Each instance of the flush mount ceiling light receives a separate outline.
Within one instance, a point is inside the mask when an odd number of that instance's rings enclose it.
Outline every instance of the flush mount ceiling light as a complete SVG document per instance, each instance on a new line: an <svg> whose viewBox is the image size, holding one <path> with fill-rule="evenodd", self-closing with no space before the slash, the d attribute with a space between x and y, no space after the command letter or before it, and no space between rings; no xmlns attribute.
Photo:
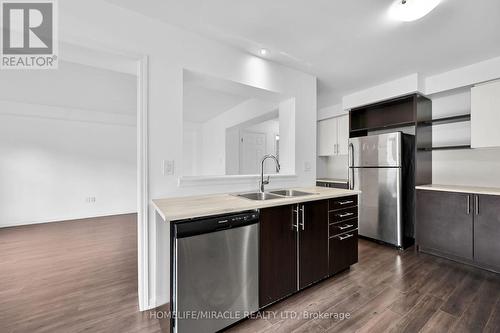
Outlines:
<svg viewBox="0 0 500 333"><path fill-rule="evenodd" d="M267 49L263 48L259 50L259 52L261 56L264 56L268 55L269 51Z"/></svg>
<svg viewBox="0 0 500 333"><path fill-rule="evenodd" d="M392 5L389 10L389 15L392 19L400 21L408 22L417 20L423 17L429 13L438 6L441 0L396 0Z"/></svg>

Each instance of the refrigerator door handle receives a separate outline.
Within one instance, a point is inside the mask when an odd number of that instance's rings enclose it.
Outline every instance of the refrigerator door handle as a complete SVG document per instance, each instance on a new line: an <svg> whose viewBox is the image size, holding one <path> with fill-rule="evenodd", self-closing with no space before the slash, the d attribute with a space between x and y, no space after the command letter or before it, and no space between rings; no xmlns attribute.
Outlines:
<svg viewBox="0 0 500 333"><path fill-rule="evenodd" d="M354 171L354 145L353 143L349 143L349 155L350 163L349 161L352 176L349 180L349 189L352 190L353 190L355 186L355 182L354 177L355 176Z"/></svg>

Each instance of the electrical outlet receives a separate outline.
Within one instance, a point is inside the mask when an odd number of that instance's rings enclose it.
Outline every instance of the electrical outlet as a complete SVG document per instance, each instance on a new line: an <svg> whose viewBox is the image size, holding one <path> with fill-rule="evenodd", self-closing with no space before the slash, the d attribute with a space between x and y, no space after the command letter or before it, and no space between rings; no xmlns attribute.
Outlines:
<svg viewBox="0 0 500 333"><path fill-rule="evenodd" d="M96 197L92 196L93 197L87 197L85 200L86 203L95 203L96 201Z"/></svg>
<svg viewBox="0 0 500 333"><path fill-rule="evenodd" d="M175 161L173 160L163 160L162 163L162 171L163 175L174 175L175 173Z"/></svg>
<svg viewBox="0 0 500 333"><path fill-rule="evenodd" d="M304 171L307 172L311 171L311 163L309 162L305 162L304 165Z"/></svg>

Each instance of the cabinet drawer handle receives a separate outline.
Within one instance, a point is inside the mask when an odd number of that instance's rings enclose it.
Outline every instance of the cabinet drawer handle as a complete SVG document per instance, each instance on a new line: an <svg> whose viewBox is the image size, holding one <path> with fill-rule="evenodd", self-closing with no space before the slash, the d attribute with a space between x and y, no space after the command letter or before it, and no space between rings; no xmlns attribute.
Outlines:
<svg viewBox="0 0 500 333"><path fill-rule="evenodd" d="M344 214L338 214L337 216L341 218L342 218L354 215L354 213L346 213Z"/></svg>
<svg viewBox="0 0 500 333"><path fill-rule="evenodd" d="M350 200L348 201L346 201L338 202L339 205L343 205L350 204L354 203L354 201Z"/></svg>
<svg viewBox="0 0 500 333"><path fill-rule="evenodd" d="M298 231L299 233L299 213L298 209L293 209L293 213L297 214L296 215L296 225L295 223L294 225L292 221L292 229L295 229L297 233Z"/></svg>
<svg viewBox="0 0 500 333"><path fill-rule="evenodd" d="M302 227L303 232L305 229L305 207L303 204L301 209L302 215L302 223L300 224Z"/></svg>
<svg viewBox="0 0 500 333"><path fill-rule="evenodd" d="M340 241L347 239L348 239L354 236L353 234L349 234L343 237L341 236L339 236L339 240L342 240Z"/></svg>
<svg viewBox="0 0 500 333"><path fill-rule="evenodd" d="M348 229L354 226L355 225L350 225L349 224L339 227L340 230L343 230Z"/></svg>

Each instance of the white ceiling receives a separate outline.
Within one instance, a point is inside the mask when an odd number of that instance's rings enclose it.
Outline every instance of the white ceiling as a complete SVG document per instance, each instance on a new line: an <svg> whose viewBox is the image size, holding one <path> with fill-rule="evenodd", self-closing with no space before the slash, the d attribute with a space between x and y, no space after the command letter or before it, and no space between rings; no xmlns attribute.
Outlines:
<svg viewBox="0 0 500 333"><path fill-rule="evenodd" d="M0 78L0 100L4 101L42 105L119 114L134 116L136 112L137 104L136 100L137 90L136 76L80 64L72 63L61 60L59 64L58 70L8 71L2 71Z"/></svg>
<svg viewBox="0 0 500 333"><path fill-rule="evenodd" d="M200 123L203 123L230 109L246 100L247 98L229 93L212 89L202 86L189 84L184 85L183 112L183 117L184 121Z"/></svg>
<svg viewBox="0 0 500 333"><path fill-rule="evenodd" d="M187 70L184 70L183 77L183 117L185 121L192 122L203 123L247 100L252 99L257 99L270 105L276 104L286 98L282 95L277 93L214 77Z"/></svg>
<svg viewBox="0 0 500 333"><path fill-rule="evenodd" d="M387 16L387 9L394 0L251 0L151 0L147 1L125 0L105 0L115 4L224 42L256 54L261 46L271 50L270 59L316 75L319 81L320 106L340 101L342 95L415 72L426 75L438 73L500 55L500 0L445 0L429 15L418 21L407 23L393 22Z"/></svg>

